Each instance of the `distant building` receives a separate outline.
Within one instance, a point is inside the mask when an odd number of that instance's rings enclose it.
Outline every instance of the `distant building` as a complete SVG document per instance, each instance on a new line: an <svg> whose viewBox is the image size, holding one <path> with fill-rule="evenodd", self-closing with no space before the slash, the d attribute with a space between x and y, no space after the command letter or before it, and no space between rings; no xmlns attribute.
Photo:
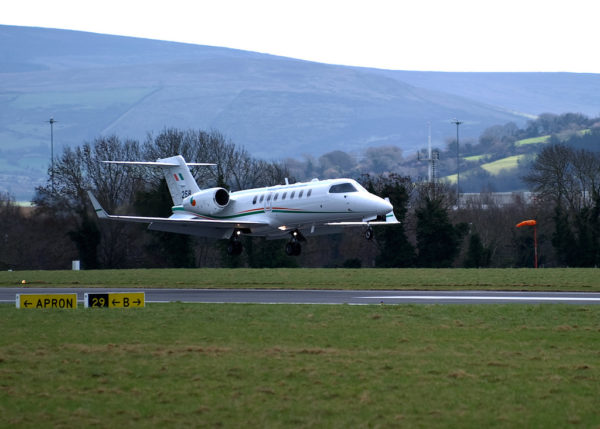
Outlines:
<svg viewBox="0 0 600 429"><path fill-rule="evenodd" d="M460 207L479 206L486 208L491 205L494 206L501 207L521 202L527 205L534 203L536 194L532 192L493 192L489 193L460 193Z"/></svg>

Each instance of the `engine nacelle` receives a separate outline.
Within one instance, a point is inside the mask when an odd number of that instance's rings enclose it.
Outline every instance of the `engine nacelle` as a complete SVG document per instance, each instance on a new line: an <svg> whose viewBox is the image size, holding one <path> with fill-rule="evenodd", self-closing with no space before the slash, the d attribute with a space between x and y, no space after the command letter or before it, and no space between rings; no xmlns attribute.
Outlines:
<svg viewBox="0 0 600 429"><path fill-rule="evenodd" d="M196 193L184 199L182 203L184 210L201 214L212 215L221 212L228 204L230 200L229 194L227 190L223 188L210 188Z"/></svg>

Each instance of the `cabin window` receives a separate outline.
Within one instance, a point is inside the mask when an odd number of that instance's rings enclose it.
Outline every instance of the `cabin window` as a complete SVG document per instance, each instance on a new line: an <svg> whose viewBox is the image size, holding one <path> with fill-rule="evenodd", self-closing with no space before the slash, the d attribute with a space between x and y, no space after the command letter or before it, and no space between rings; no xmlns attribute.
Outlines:
<svg viewBox="0 0 600 429"><path fill-rule="evenodd" d="M269 202L271 200L272 194L268 194L266 201Z"/></svg>
<svg viewBox="0 0 600 429"><path fill-rule="evenodd" d="M287 192L285 192L282 194L282 198L280 199L285 200L286 198Z"/></svg>
<svg viewBox="0 0 600 429"><path fill-rule="evenodd" d="M255 195L252 202L253 205L256 204L258 197L258 195Z"/></svg>
<svg viewBox="0 0 600 429"><path fill-rule="evenodd" d="M303 195L303 190L300 190L298 196L298 198L301 198Z"/></svg>
<svg viewBox="0 0 600 429"><path fill-rule="evenodd" d="M350 183L342 183L340 184L332 185L329 190L329 193L341 193L358 192L356 188Z"/></svg>
<svg viewBox="0 0 600 429"><path fill-rule="evenodd" d="M312 193L312 189L309 189L307 193L307 198L310 197Z"/></svg>
<svg viewBox="0 0 600 429"><path fill-rule="evenodd" d="M293 199L295 194L295 191L292 191L290 195L290 199Z"/></svg>
<svg viewBox="0 0 600 429"><path fill-rule="evenodd" d="M278 194L277 192L274 196L274 199L272 200L276 201L278 198Z"/></svg>
<svg viewBox="0 0 600 429"><path fill-rule="evenodd" d="M259 202L262 203L264 199L264 195L263 193L260 197L260 198Z"/></svg>

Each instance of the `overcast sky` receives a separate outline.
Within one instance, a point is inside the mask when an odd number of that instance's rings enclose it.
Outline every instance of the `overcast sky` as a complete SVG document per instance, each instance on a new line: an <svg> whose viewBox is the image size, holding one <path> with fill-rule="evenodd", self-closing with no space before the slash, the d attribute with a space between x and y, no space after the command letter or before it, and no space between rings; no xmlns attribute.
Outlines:
<svg viewBox="0 0 600 429"><path fill-rule="evenodd" d="M16 0L5 2L0 13L0 24L69 29L235 48L328 63L406 70L473 71L559 71L600 73L600 60L598 52L600 4L595 0L396 0L304 0L300 1L270 0Z"/></svg>

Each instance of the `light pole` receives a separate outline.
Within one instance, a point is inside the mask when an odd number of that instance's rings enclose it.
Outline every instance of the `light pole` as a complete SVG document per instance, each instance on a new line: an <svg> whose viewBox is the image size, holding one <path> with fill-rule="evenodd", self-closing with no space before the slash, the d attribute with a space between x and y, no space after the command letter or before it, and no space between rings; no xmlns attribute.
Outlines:
<svg viewBox="0 0 600 429"><path fill-rule="evenodd" d="M456 149L457 171L457 208L459 208L460 201L459 180L459 125L463 123L463 121L460 121L455 118L451 123L456 124L456 144L457 142Z"/></svg>
<svg viewBox="0 0 600 429"><path fill-rule="evenodd" d="M52 193L54 193L54 165L53 144L53 126L57 121L52 118L52 117L46 122L50 123L51 127L51 181Z"/></svg>

